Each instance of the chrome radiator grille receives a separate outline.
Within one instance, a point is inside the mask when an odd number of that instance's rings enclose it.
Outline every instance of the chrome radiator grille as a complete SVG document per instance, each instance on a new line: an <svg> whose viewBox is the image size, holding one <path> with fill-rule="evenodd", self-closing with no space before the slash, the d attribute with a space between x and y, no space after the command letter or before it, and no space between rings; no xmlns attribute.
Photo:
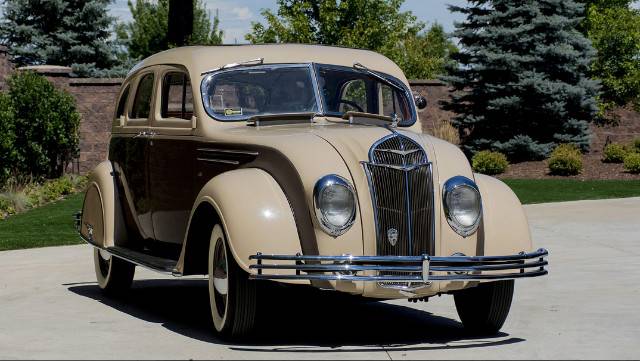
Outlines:
<svg viewBox="0 0 640 361"><path fill-rule="evenodd" d="M408 137L395 133L382 139L372 146L369 152L369 162L363 162L368 179L374 207L376 230L377 255L412 256L425 254L433 255L434 226L433 201L433 186L431 165L423 148Z"/></svg>

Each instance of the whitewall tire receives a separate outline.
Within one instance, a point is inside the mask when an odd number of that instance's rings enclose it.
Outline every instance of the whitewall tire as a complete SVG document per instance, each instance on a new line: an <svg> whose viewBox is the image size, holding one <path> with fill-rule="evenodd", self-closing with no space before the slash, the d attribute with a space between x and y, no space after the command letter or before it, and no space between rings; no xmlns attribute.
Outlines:
<svg viewBox="0 0 640 361"><path fill-rule="evenodd" d="M108 252L94 248L94 262L97 281L100 288L104 292L108 294L115 294L120 293L130 288L134 277L135 269L135 265L131 263L111 255Z"/></svg>
<svg viewBox="0 0 640 361"><path fill-rule="evenodd" d="M248 275L236 263L229 249L225 235L220 225L215 225L212 231L210 240L208 270L209 274L209 295L213 324L218 333L224 337L237 338L248 336L254 330L256 311L256 287L255 282L249 280Z"/></svg>

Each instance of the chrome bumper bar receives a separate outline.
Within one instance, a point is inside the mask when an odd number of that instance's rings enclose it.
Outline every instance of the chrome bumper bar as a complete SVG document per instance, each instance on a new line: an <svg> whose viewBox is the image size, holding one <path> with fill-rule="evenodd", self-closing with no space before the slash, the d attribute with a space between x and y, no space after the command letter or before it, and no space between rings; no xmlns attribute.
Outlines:
<svg viewBox="0 0 640 361"><path fill-rule="evenodd" d="M498 280L542 276L549 272L546 270L548 251L543 248L531 253L522 252L516 255L494 256L462 256L438 257L425 255L419 256L353 256L349 255L335 256L277 255L266 255L259 253L249 258L257 263L249 265L251 269L257 270L257 274L251 274L249 278L261 280L335 280L385 282L416 282L451 281ZM295 271L295 274L268 274L276 270L284 270ZM369 270L368 274L359 274Z"/></svg>

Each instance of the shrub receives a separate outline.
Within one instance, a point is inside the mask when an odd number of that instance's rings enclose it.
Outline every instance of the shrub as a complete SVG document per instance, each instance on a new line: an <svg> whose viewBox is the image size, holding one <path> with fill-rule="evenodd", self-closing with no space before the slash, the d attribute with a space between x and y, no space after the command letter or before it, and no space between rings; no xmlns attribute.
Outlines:
<svg viewBox="0 0 640 361"><path fill-rule="evenodd" d="M485 150L477 153L473 156L472 161L472 166L474 171L480 173L490 175L494 175L503 173L505 171L509 164L505 155L499 152Z"/></svg>
<svg viewBox="0 0 640 361"><path fill-rule="evenodd" d="M15 209L12 202L3 195L0 195L0 219L3 219L11 215L16 213Z"/></svg>
<svg viewBox="0 0 640 361"><path fill-rule="evenodd" d="M640 138L635 138L632 143L632 151L635 151L636 153L640 153Z"/></svg>
<svg viewBox="0 0 640 361"><path fill-rule="evenodd" d="M10 99L6 94L0 93L0 186L2 186L9 176L11 172L12 167L15 162L15 149L14 144L15 140L14 119L14 113Z"/></svg>
<svg viewBox="0 0 640 361"><path fill-rule="evenodd" d="M448 120L440 120L435 126L433 131L433 135L438 138L442 139L450 143L458 145L460 142L458 131L455 127L454 128Z"/></svg>
<svg viewBox="0 0 640 361"><path fill-rule="evenodd" d="M68 93L58 90L45 78L32 72L17 72L8 81L8 94L11 99L11 105L13 113L15 139L12 146L15 151L12 172L19 174L31 174L38 178L55 178L61 176L65 165L76 155L78 146L78 131L80 116L76 110L74 100Z"/></svg>
<svg viewBox="0 0 640 361"><path fill-rule="evenodd" d="M46 202L57 200L63 196L70 194L74 191L74 185L71 180L67 177L61 177L61 178L47 182L43 186L41 191L42 199Z"/></svg>
<svg viewBox="0 0 640 361"><path fill-rule="evenodd" d="M88 183L88 178L87 176L75 175L69 175L68 177L73 185L74 191L78 192L82 192L85 191Z"/></svg>
<svg viewBox="0 0 640 361"><path fill-rule="evenodd" d="M640 173L640 153L630 153L625 157L624 162L624 169L631 173Z"/></svg>
<svg viewBox="0 0 640 361"><path fill-rule="evenodd" d="M548 166L551 174L566 176L579 174L583 168L582 159L582 155L578 147L572 144L560 144L552 153L548 162Z"/></svg>
<svg viewBox="0 0 640 361"><path fill-rule="evenodd" d="M604 148L602 161L608 163L623 163L624 159L628 152L623 145L616 143L610 143Z"/></svg>

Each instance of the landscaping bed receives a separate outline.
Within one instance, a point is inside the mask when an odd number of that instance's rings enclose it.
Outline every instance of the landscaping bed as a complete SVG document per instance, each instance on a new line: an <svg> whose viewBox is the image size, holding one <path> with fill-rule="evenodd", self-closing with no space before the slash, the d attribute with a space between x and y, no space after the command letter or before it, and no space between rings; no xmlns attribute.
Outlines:
<svg viewBox="0 0 640 361"><path fill-rule="evenodd" d="M640 174L633 174L625 171L622 163L605 163L601 161L603 155L599 154L587 154L583 156L583 167L582 171L579 175L571 176L562 176L550 175L547 165L547 161L539 161L525 162L510 164L506 171L497 177L503 179L562 179L585 180L635 180L640 181Z"/></svg>

